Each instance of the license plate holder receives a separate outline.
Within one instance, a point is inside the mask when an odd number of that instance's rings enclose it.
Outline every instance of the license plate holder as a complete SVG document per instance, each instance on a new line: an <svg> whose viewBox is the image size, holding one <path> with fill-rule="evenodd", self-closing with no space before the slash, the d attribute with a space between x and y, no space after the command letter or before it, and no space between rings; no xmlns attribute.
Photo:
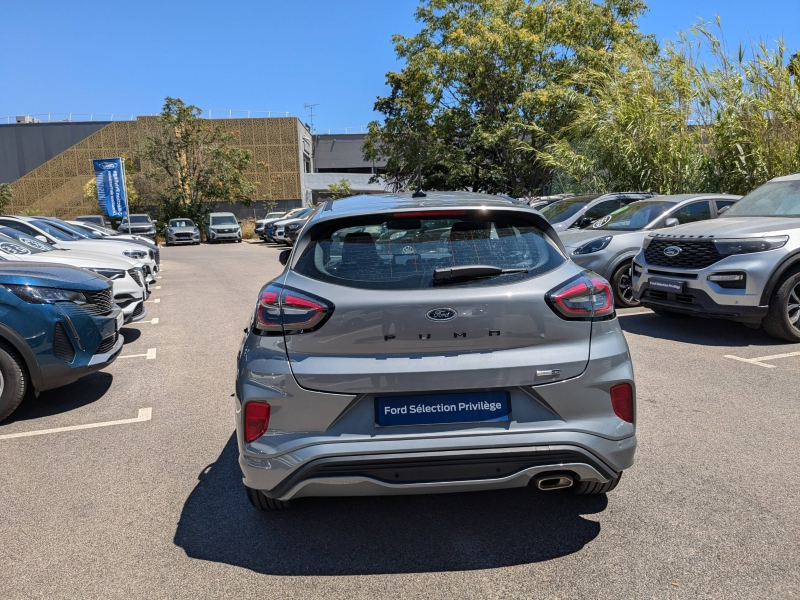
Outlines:
<svg viewBox="0 0 800 600"><path fill-rule="evenodd" d="M683 293L684 289L684 282L677 280L658 278L654 278L650 277L648 284L650 289L667 292L677 293L678 294Z"/></svg>
<svg viewBox="0 0 800 600"><path fill-rule="evenodd" d="M504 390L491 392L477 392L434 394L376 397L375 402L375 422L377 427L413 426L420 425L468 423L495 422L508 422L511 418L510 394Z"/></svg>

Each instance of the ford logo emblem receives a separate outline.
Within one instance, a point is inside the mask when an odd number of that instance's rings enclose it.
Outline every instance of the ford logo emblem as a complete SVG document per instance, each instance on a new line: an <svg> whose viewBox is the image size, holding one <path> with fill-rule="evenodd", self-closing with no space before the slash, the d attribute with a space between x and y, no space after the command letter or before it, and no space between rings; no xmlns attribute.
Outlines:
<svg viewBox="0 0 800 600"><path fill-rule="evenodd" d="M663 250L663 254L668 257L672 257L676 256L681 253L682 249L680 247L674 246L669 246Z"/></svg>
<svg viewBox="0 0 800 600"><path fill-rule="evenodd" d="M448 321L454 319L457 315L457 311L453 309L449 308L436 308L428 311L426 315L428 319L435 321Z"/></svg>

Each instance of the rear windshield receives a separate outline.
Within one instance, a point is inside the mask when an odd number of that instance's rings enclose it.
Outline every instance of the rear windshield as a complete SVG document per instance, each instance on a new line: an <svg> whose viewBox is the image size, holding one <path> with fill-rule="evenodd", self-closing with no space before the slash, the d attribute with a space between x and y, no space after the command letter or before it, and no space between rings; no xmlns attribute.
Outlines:
<svg viewBox="0 0 800 600"><path fill-rule="evenodd" d="M401 213L397 215L377 215L339 220L312 232L312 237L294 267L294 271L311 278L350 287L370 289L420 289L433 287L433 273L434 269L471 265L486 265L508 269L527 269L527 272L510 273L487 278L466 281L448 286L455 287L506 284L537 276L562 264L566 259L552 240L526 215L508 211L455 211L443 216L407 218Z"/></svg>
<svg viewBox="0 0 800 600"><path fill-rule="evenodd" d="M558 223L568 219L577 213L598 196L594 195L588 196L581 196L569 199L561 200L548 205L540 210L540 211L550 223Z"/></svg>

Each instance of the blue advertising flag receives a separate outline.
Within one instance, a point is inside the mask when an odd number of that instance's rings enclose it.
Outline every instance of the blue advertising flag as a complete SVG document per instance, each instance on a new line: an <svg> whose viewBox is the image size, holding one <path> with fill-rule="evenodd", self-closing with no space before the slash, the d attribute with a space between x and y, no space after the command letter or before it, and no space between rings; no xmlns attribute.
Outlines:
<svg viewBox="0 0 800 600"><path fill-rule="evenodd" d="M92 160L96 177L98 199L101 210L107 217L127 217L128 210L127 191L125 186L124 165L123 159L119 158L109 158Z"/></svg>

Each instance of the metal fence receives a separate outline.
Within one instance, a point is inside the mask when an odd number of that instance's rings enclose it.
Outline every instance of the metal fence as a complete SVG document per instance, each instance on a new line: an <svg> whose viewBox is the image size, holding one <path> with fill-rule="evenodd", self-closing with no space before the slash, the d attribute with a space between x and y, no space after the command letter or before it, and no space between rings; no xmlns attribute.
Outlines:
<svg viewBox="0 0 800 600"><path fill-rule="evenodd" d="M109 114L87 113L42 113L36 114L19 115L34 120L29 122L51 123L56 122L117 121L135 121L137 116L114 113ZM207 109L203 116L208 119L241 118L263 118L290 117L291 113L282 111L264 111L221 109ZM0 124L16 124L18 116L0 117ZM137 115L141 116L157 116L155 115Z"/></svg>

